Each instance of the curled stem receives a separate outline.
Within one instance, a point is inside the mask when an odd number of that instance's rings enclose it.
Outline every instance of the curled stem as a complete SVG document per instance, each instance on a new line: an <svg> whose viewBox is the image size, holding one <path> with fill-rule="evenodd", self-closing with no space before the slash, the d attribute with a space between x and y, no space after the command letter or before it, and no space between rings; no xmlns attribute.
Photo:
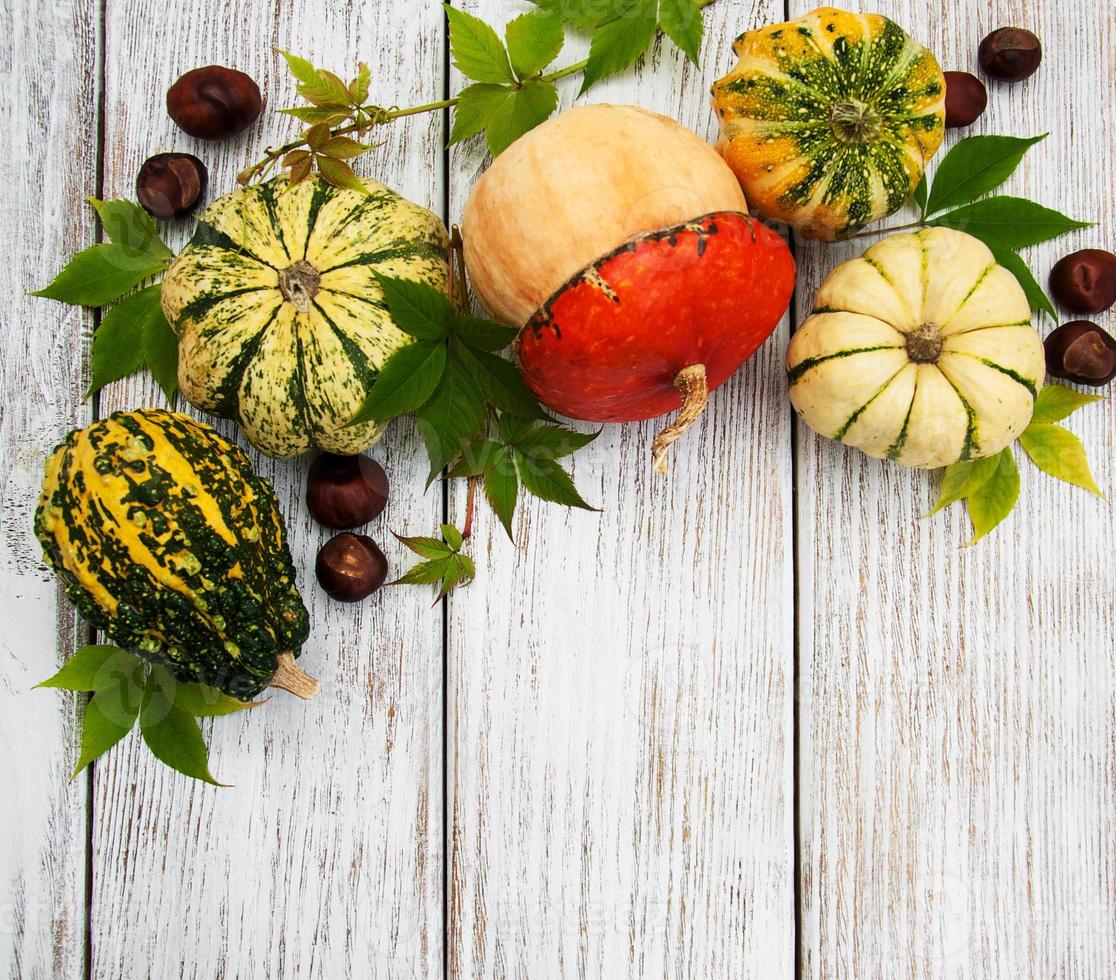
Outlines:
<svg viewBox="0 0 1116 980"><path fill-rule="evenodd" d="M706 370L703 364L684 367L675 377L673 383L682 397L682 407L676 419L656 436L652 446L653 469L656 474L665 474L668 470L667 455L670 445L682 436L703 413L708 403L708 384Z"/></svg>

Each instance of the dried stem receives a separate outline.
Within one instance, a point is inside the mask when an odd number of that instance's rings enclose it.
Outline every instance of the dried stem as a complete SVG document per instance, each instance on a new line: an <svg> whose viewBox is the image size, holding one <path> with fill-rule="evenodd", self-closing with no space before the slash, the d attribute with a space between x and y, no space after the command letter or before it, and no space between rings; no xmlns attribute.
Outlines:
<svg viewBox="0 0 1116 980"><path fill-rule="evenodd" d="M466 517L462 532L463 539L468 540L471 536L474 516L476 492L479 481L479 477L474 476L469 478L466 506Z"/></svg>
<svg viewBox="0 0 1116 980"><path fill-rule="evenodd" d="M300 669L295 663L294 656L290 653L282 653L277 656L277 670L271 681L270 686L284 690L306 700L313 698L319 691L320 685L318 680Z"/></svg>
<svg viewBox="0 0 1116 980"><path fill-rule="evenodd" d="M676 419L656 436L652 449L654 473L664 474L668 471L667 453L671 444L681 437L700 416L708 405L708 386L705 365L699 364L683 368L674 378L674 385L680 392L682 399L682 407Z"/></svg>

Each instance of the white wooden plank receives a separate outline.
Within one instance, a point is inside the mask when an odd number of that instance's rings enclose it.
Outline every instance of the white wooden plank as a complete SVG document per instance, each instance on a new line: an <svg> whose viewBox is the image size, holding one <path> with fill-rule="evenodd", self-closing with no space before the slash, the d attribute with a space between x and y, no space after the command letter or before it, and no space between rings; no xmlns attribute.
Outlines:
<svg viewBox="0 0 1116 980"><path fill-rule="evenodd" d="M442 621L421 590L391 589L357 607L331 603L313 583L313 555L329 534L309 521L302 498L307 464L260 461L260 470L275 482L288 522L301 587L311 609L312 635L300 662L323 681L322 694L308 704L279 693L262 709L207 725L213 770L236 788L204 788L156 764L136 737L97 768L92 939L95 976L426 976L440 973L442 962ZM231 5L166 5L143 0L111 0L107 20L106 182L109 194L130 194L135 172L148 152L176 147L196 153L209 163L213 194L232 188L234 174L269 144L289 140L293 123L273 110L293 103L293 83L274 48L290 49L350 77L360 59L374 67L374 91L385 104L413 105L441 98L444 86L443 16L436 5L352 4L339 0L280 7L262 0ZM163 92L182 71L213 62L241 67L258 80L272 109L246 135L224 145L198 142L178 132L162 110ZM443 119L424 114L378 133L387 144L360 167L439 213L443 205ZM388 469L393 488L388 514L370 530L396 564L407 560L386 529L428 534L441 516L440 494L424 494L425 456L411 426L400 426L374 453ZM149 382L128 382L102 401L106 410L162 401ZM173 243L184 241L186 222Z"/></svg>
<svg viewBox="0 0 1116 980"><path fill-rule="evenodd" d="M7 149L0 159L0 182L9 195L4 261L0 266L0 289L5 297L0 360L0 590L0 785L0 974L11 977L81 976L85 953L85 856L87 851L89 778L68 782L77 753L78 698L55 691L31 691L32 686L51 674L75 648L75 620L53 575L44 567L32 527L46 453L89 414L81 403L83 369L93 317L76 309L25 295L44 284L71 253L95 241L95 224L81 199L95 190L97 159L96 132L97 38L95 5L64 0L49 7L16 3L0 4L4 94L0 114Z"/></svg>
<svg viewBox="0 0 1116 980"><path fill-rule="evenodd" d="M575 481L602 514L571 512L530 499L516 516L517 551L484 504L480 505L474 549L480 570L476 584L450 598L448 630L450 861L449 973L454 977L770 977L790 975L793 968L793 864L791 814L791 659L792 643L790 438L779 364L787 333L783 330L732 381L716 392L702 426L675 445L671 477L653 479L648 455L656 424L612 426L574 461ZM708 82L731 63L730 40L743 29L775 17L782 4L720 1L706 12L707 42L700 74L668 44L659 44L640 70L596 87L587 102L633 102L666 113L712 137ZM460 216L470 186L486 160L475 140L451 154L451 215ZM529 5L508 0L472 0L463 6L500 26ZM558 64L584 57L585 44L570 44ZM571 79L561 92L568 106L580 82ZM457 494L453 512L462 519L463 493Z"/></svg>
<svg viewBox="0 0 1116 980"><path fill-rule="evenodd" d="M969 529L961 509L920 522L934 495L933 481L819 439L802 427L798 432L801 726L799 770L802 838L803 965L806 976L1031 977L1110 977L1116 974L1116 853L1116 762L1114 758L1116 542L1109 505L1041 475L1022 457L1023 497L1011 521L972 549L961 548ZM1110 6L1016 2L938 5L890 0L875 5L936 51L946 69L976 70L976 45L990 29L1011 24L1034 29L1044 44L1044 63L1033 79L1015 86L990 83L990 108L971 132L1052 135L1031 152L1009 189L1100 225L1025 253L1040 280L1058 257L1084 245L1116 246L1116 130L1107 107L1116 95L1116 50ZM1080 413L1067 424L1085 440L1101 487L1116 488L1116 408L1109 402ZM870 243L800 248L800 314L826 272ZM805 13L813 4L793 0L792 12ZM1116 318L1111 311L1099 318L1112 331Z"/></svg>

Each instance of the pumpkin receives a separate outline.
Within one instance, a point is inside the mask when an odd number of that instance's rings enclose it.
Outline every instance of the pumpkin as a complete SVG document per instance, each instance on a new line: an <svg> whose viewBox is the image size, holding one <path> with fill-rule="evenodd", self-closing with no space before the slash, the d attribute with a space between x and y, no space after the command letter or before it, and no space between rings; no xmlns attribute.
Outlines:
<svg viewBox="0 0 1116 980"><path fill-rule="evenodd" d="M119 645L166 667L180 680L202 682L240 699L249 699L270 683L309 697L318 685L292 663L308 635L308 616L296 586L284 525L272 487L254 473L247 457L208 426L180 414L150 409L116 414L70 434L48 459L34 527L47 563L62 579L67 595L84 619Z"/></svg>
<svg viewBox="0 0 1116 980"><path fill-rule="evenodd" d="M1013 274L997 264L989 248L974 237L952 229L933 228L889 237L833 271L819 289L812 312L792 338L786 358L791 403L808 425L820 434L906 466L932 468L995 454L1017 438L1028 424L1046 372L1041 338L1032 325L1029 301Z"/></svg>
<svg viewBox="0 0 1116 980"><path fill-rule="evenodd" d="M292 457L316 447L339 454L357 454L379 439L384 427L373 422L349 427L388 357L414 339L397 327L386 305L376 273L427 283L446 290L448 234L439 217L372 180L362 181L367 192L336 188L315 175L292 186L282 175L267 182L235 191L212 203L201 216L193 239L171 264L162 286L163 310L179 336L179 385L186 399L199 409L238 421L252 445L271 457Z"/></svg>
<svg viewBox="0 0 1116 980"><path fill-rule="evenodd" d="M734 42L738 65L713 85L713 102L722 127L721 151L740 180L751 206L763 216L788 223L806 238L841 238L900 208L917 186L927 162L941 144L944 132L945 77L933 55L886 17L873 13L853 14L824 6L794 21L749 31Z"/></svg>
<svg viewBox="0 0 1116 980"><path fill-rule="evenodd" d="M640 421L682 408L679 420L655 440L656 469L663 471L667 446L702 412L709 390L721 385L769 336L786 310L794 285L794 263L784 239L750 217L736 178L711 146L671 119L633 106L598 105L575 108L538 126L502 153L474 186L463 215L464 255L479 302L495 318L521 329L515 346L525 382L546 407L569 417L600 422Z"/></svg>

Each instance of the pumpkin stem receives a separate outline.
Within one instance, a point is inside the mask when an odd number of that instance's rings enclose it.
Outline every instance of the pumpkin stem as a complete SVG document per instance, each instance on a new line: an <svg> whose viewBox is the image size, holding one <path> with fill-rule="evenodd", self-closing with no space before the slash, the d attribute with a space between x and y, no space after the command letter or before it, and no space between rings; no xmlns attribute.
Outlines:
<svg viewBox="0 0 1116 980"><path fill-rule="evenodd" d="M676 419L656 436L652 446L653 469L656 474L663 474L668 471L667 454L670 445L682 436L703 413L708 403L708 386L706 370L702 363L684 368L675 376L673 383L682 396L682 407Z"/></svg>
<svg viewBox="0 0 1116 980"><path fill-rule="evenodd" d="M316 268L304 260L298 260L278 274L279 289L284 298L295 306L299 313L309 313L311 302L320 289L321 276Z"/></svg>
<svg viewBox="0 0 1116 980"><path fill-rule="evenodd" d="M306 700L313 698L318 693L320 686L319 681L296 666L294 656L290 653L282 653L277 656L277 670L271 681L270 686L284 690Z"/></svg>
<svg viewBox="0 0 1116 980"><path fill-rule="evenodd" d="M914 330L907 334L906 341L907 352L910 360L916 363L936 363L942 351L943 341L941 331L937 324L930 322L922 324Z"/></svg>

